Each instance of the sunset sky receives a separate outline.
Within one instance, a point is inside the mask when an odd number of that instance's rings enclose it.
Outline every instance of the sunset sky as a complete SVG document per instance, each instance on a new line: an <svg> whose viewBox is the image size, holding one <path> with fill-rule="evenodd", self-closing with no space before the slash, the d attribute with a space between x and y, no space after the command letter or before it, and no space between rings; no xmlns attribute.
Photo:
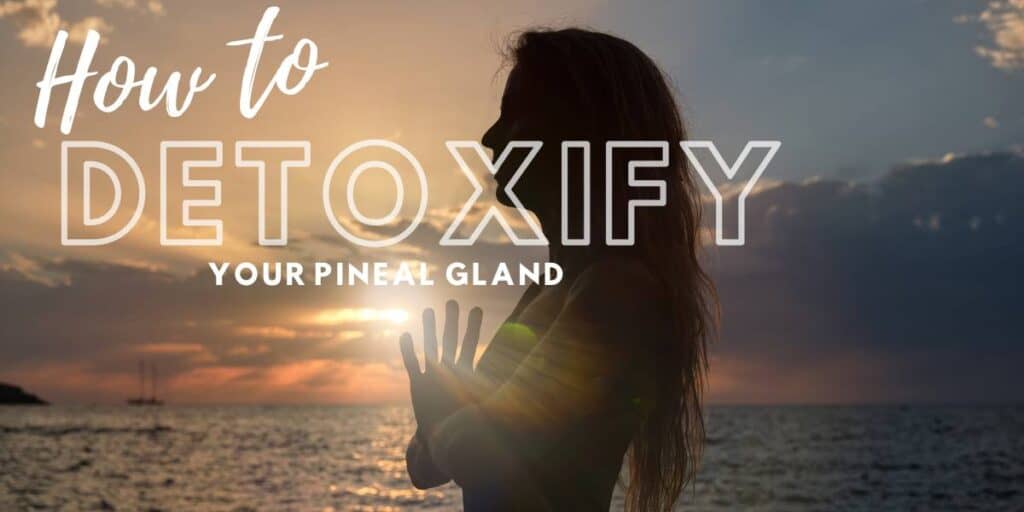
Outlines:
<svg viewBox="0 0 1024 512"><path fill-rule="evenodd" d="M545 257L541 249L517 248L493 236L471 248L439 248L437 240L472 188L443 146L446 139L478 139L497 114L504 78L501 49L509 33L533 26L581 25L618 34L646 50L669 73L679 93L692 138L713 139L730 161L749 139L781 139L782 147L748 206L748 246L708 248L708 261L723 295L723 336L713 350L710 399L718 403L1024 400L1024 350L1018 324L1024 236L1024 1L778 2L557 2L291 2L284 4L271 32L285 37L267 46L257 80L262 85L299 38L311 38L328 64L298 96L272 95L254 120L240 116L237 97L247 50L224 44L251 36L267 4L253 2L0 0L0 240L0 378L61 403L117 403L135 393L139 359L158 363L162 397L174 403L367 403L405 400L407 385L396 347L399 332L419 329L419 311L451 297L485 309L485 331L491 332L511 309L521 291L513 288L271 288L213 287L207 261L416 260L441 268L451 260L534 261ZM333 231L319 199L325 170L340 149L370 137L398 142L414 153L426 170L430 195L426 221L405 242L386 249L358 249ZM138 70L157 65L160 79L199 66L218 77L181 118L138 110L135 94L114 114L99 112L91 103L94 78L86 87L71 135L58 131L66 86L54 95L44 129L32 125L37 89L57 28L72 35L60 69L70 73L88 28L103 34L93 69L103 71L119 54L133 58ZM60 246L60 145L62 140L102 140L123 148L138 161L148 186L144 216L128 237L101 248ZM186 249L159 245L159 142L176 139L224 141L225 166L201 174L223 180L223 205L202 212L224 220L224 246ZM288 247L258 247L255 172L234 166L234 141L251 139L311 141L311 166L291 173ZM370 214L386 213L394 200L388 181L367 176L357 195Z"/></svg>

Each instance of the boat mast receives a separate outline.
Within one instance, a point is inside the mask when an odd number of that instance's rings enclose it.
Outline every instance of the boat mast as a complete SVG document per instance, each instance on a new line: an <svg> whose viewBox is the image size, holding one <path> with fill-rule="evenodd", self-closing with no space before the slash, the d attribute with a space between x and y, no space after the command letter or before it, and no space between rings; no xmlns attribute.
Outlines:
<svg viewBox="0 0 1024 512"><path fill-rule="evenodd" d="M140 359L138 364L139 374L139 393L138 395L139 399L143 399L145 395L145 370L144 361Z"/></svg>
<svg viewBox="0 0 1024 512"><path fill-rule="evenodd" d="M151 363L151 401L156 402L156 390L157 372L155 363Z"/></svg>

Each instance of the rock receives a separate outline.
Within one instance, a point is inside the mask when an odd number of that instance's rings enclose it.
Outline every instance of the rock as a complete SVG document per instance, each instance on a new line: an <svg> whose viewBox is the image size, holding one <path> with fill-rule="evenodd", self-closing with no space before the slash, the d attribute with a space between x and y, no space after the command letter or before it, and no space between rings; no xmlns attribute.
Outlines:
<svg viewBox="0 0 1024 512"><path fill-rule="evenodd" d="M0 405L14 404L17 405L47 405L47 402L34 395L27 393L19 387L4 383L0 383Z"/></svg>

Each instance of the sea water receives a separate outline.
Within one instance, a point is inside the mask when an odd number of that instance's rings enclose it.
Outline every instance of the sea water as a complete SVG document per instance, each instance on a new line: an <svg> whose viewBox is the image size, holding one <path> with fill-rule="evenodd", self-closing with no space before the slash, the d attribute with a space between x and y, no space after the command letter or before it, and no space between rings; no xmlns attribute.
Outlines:
<svg viewBox="0 0 1024 512"><path fill-rule="evenodd" d="M404 467L404 446L414 428L410 412L406 407L281 406L277 407L0 407L0 511L41 510L250 511L458 510L461 498L458 489L450 484L431 491L417 491L409 484ZM711 407L708 413L709 433L704 462L695 485L684 494L679 509L694 511L945 511L949 510L1024 511L1024 406L881 406L877 407ZM620 489L612 508L622 509Z"/></svg>

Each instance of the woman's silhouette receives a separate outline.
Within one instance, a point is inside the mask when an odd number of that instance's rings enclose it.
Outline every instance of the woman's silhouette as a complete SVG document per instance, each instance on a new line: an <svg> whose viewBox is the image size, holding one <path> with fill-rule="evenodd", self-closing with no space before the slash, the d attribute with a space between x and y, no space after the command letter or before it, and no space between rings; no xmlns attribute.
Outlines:
<svg viewBox="0 0 1024 512"><path fill-rule="evenodd" d="M559 285L530 287L473 368L481 316L480 309L471 310L461 352L457 361L458 305L449 301L439 359L433 310L423 313L425 370L421 370L409 334L401 339L418 427L407 451L408 472L415 487L430 488L453 480L463 489L465 510L607 510L624 460L628 452L626 507L630 511L669 510L694 474L704 436L701 397L706 365L705 350L715 307L712 286L699 263L699 198L678 142L686 138L679 111L664 75L650 58L629 42L606 34L577 29L521 33L508 55L513 65L502 100L500 117L482 138L497 156L511 140L542 140L544 147L513 189L523 204L537 215L550 242L550 259L563 267L566 276ZM608 140L656 140L669 142L669 167L636 170L638 175L666 183L666 206L636 208L635 246L606 245L605 200L612 197L612 229L620 238L626 229L627 201L646 197L642 188L629 187L626 159L654 159L644 150L627 151L606 163L604 147ZM590 246L562 246L560 142L585 139L592 146ZM511 156L495 176L501 190L517 166ZM572 186L570 211L581 211L582 187ZM587 224L570 215L570 233L578 238ZM570 165L570 183L581 184L583 165ZM605 165L611 165L611 178L605 181Z"/></svg>

